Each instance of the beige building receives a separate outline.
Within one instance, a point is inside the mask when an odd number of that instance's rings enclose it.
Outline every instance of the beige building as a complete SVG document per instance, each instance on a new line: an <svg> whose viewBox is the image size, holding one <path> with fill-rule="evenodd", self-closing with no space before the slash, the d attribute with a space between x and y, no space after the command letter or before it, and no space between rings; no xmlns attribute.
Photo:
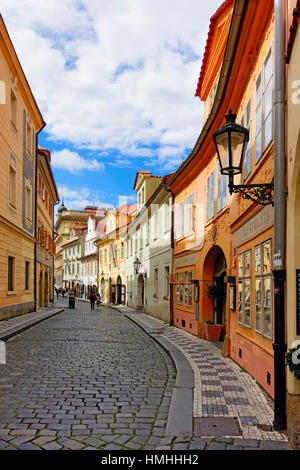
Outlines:
<svg viewBox="0 0 300 470"><path fill-rule="evenodd" d="M34 311L36 307L35 245L36 237L36 213L35 209L36 179L36 146L37 136L45 124L36 103L1 16L0 17L0 163L1 167L0 182L1 195L0 200L0 319L12 317Z"/></svg>
<svg viewBox="0 0 300 470"><path fill-rule="evenodd" d="M129 224L133 218L136 211L136 205L123 205L115 211L109 211L106 215L105 219L106 227L106 234L97 240L96 244L98 248L99 259L98 278L98 291L101 296L102 302L116 304L121 304L125 305L126 301L126 239L127 229Z"/></svg>
<svg viewBox="0 0 300 470"><path fill-rule="evenodd" d="M57 189L51 167L51 155L49 150L39 147L38 148L37 183L37 236L36 259L37 299L37 307L41 308L53 302L54 274L54 270L55 244L53 235L54 215L54 205L58 202L59 198Z"/></svg>
<svg viewBox="0 0 300 470"><path fill-rule="evenodd" d="M300 9L300 0L288 0L288 7L287 30L288 42L286 54L287 65L287 135L286 144L288 188L287 209L287 291L286 295L287 301L287 349L299 347L300 343L300 240L299 236L300 224L300 77L299 73L300 67L300 29L298 25ZM300 450L300 381L287 368L287 411L288 431L290 447L294 449ZM300 369L300 352L297 359Z"/></svg>

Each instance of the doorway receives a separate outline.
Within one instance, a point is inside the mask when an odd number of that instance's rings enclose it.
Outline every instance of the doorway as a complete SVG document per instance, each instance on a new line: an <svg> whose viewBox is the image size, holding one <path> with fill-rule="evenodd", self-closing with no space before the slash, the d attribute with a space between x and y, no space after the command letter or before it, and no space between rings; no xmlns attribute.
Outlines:
<svg viewBox="0 0 300 470"><path fill-rule="evenodd" d="M137 308L142 309L144 308L144 277L141 275L140 274L138 278L138 282L137 301Z"/></svg>

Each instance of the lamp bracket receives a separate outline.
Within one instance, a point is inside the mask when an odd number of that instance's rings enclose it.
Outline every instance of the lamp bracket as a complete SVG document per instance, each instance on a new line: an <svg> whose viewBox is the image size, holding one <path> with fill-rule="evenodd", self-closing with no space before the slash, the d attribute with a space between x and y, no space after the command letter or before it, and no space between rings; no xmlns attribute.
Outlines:
<svg viewBox="0 0 300 470"><path fill-rule="evenodd" d="M235 185L231 184L229 187L230 194L235 193L240 193L243 199L253 200L252 201L258 204L265 205L270 205L274 206L274 196L273 198L274 190L274 183L267 183L265 184L259 184L239 185Z"/></svg>

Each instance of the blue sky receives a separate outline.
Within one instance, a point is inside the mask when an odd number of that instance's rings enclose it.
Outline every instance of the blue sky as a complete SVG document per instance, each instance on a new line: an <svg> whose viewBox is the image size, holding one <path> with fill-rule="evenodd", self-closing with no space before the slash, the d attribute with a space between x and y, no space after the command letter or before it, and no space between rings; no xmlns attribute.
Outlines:
<svg viewBox="0 0 300 470"><path fill-rule="evenodd" d="M210 18L221 4L220 0L117 0L10 0L1 0L1 12L28 80L47 125L40 135L39 144L51 150L53 170L60 196L68 208L79 209L88 204L119 205L123 203L135 203L136 199L133 187L136 171L148 170L157 175L172 173L188 155L196 142L202 126L202 105L195 93L208 31Z"/></svg>

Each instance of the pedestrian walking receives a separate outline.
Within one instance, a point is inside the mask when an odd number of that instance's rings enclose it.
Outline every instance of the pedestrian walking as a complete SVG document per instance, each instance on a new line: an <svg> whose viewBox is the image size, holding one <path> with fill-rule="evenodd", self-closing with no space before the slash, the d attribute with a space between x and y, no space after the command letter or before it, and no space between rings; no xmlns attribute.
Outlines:
<svg viewBox="0 0 300 470"><path fill-rule="evenodd" d="M100 307L101 301L101 297L99 293L98 293L96 297L97 297L97 301L96 299L97 303L97 309L101 308Z"/></svg>
<svg viewBox="0 0 300 470"><path fill-rule="evenodd" d="M56 294L57 296L57 300L59 297L59 291L57 287L55 287Z"/></svg>
<svg viewBox="0 0 300 470"><path fill-rule="evenodd" d="M91 310L94 310L95 304L96 298L97 300L95 293L92 292L90 296Z"/></svg>

